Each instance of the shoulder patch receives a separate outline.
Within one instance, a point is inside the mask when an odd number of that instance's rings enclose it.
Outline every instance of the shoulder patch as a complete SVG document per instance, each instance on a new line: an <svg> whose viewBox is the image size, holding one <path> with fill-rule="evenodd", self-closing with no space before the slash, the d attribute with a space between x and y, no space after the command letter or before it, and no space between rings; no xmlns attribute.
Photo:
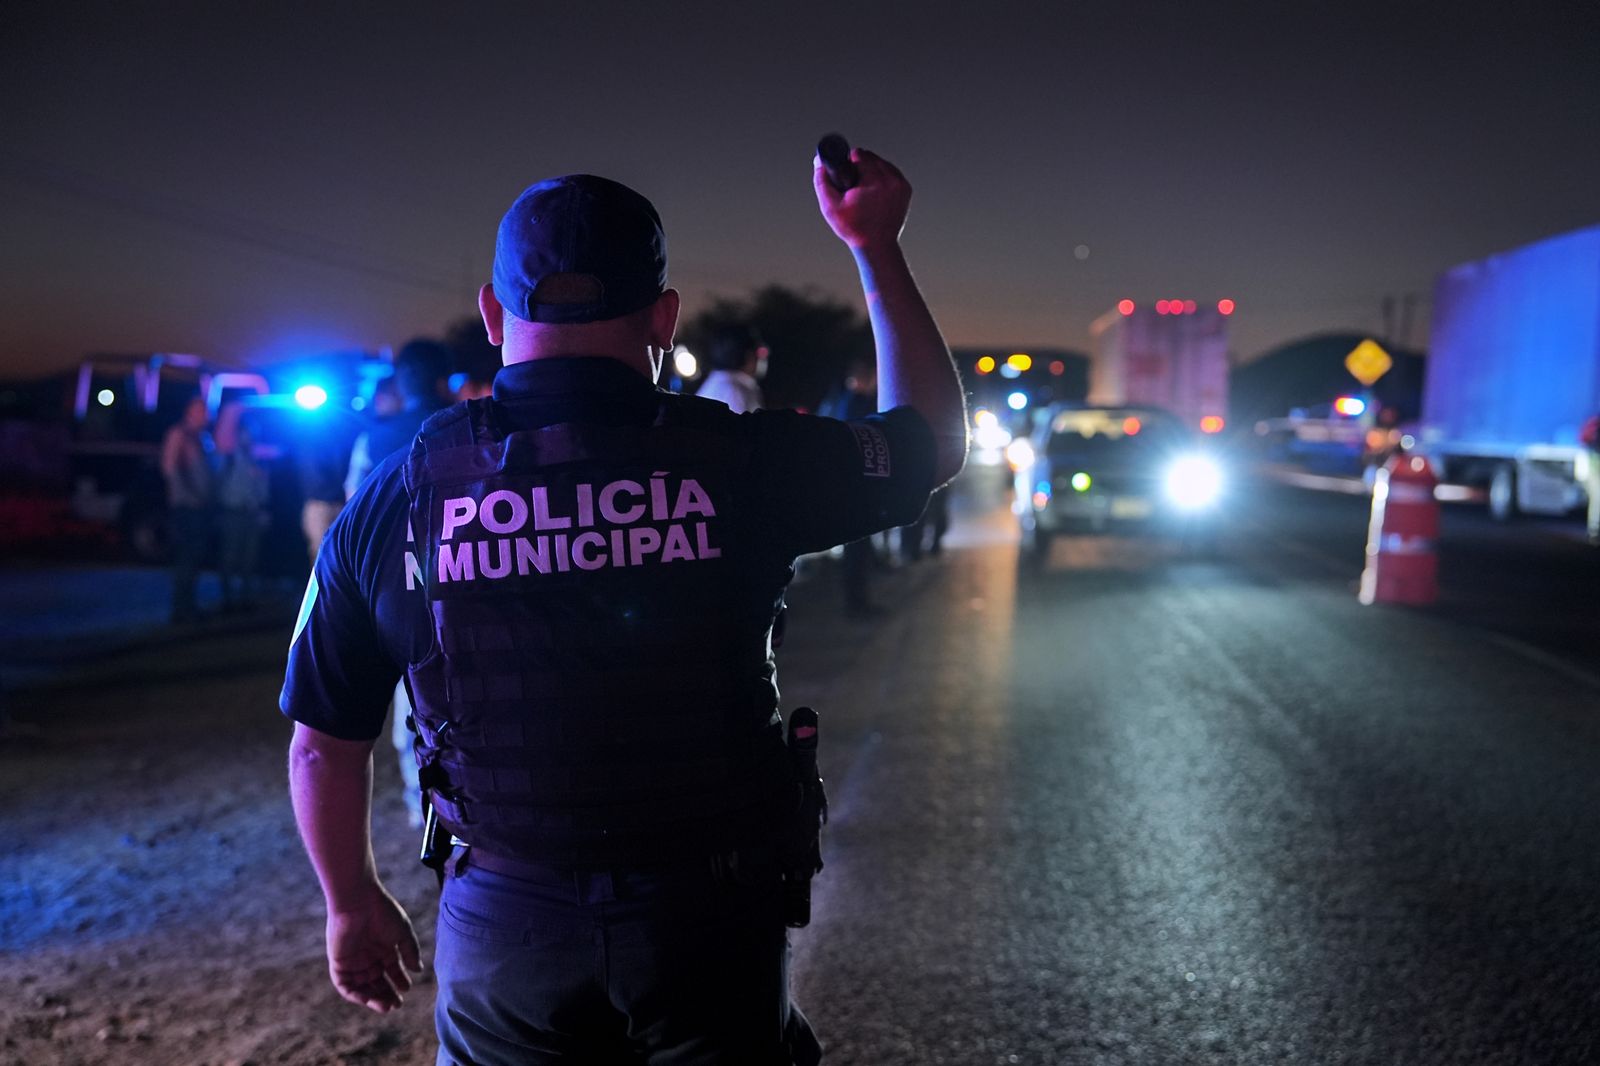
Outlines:
<svg viewBox="0 0 1600 1066"><path fill-rule="evenodd" d="M886 478L891 477L891 463L887 436L876 426L868 423L850 422L850 426L855 435L857 444L862 454L863 464L862 474L867 477Z"/></svg>

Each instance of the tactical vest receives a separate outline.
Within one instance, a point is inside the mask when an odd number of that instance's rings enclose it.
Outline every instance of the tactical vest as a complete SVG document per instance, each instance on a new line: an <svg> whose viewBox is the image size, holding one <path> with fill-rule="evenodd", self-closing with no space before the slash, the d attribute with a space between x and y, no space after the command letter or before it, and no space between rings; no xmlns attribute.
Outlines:
<svg viewBox="0 0 1600 1066"><path fill-rule="evenodd" d="M663 393L653 424L618 427L564 423L529 429L507 428L515 414L493 399L478 400L429 420L413 445L404 475L435 637L430 654L408 668L420 773L444 827L471 845L506 856L556 863L644 862L724 849L764 837L787 781L769 637L789 568L766 561L739 537L740 477L751 460L747 443L717 428L714 412Z"/></svg>

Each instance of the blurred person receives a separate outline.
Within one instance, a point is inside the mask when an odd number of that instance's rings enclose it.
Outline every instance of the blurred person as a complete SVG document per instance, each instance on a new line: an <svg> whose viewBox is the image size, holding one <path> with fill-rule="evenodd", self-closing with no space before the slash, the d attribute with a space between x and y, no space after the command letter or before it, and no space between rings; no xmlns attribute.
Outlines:
<svg viewBox="0 0 1600 1066"><path fill-rule="evenodd" d="M436 341L418 337L404 345L396 356L391 380L399 403L398 409L379 415L365 432L359 434L353 446L344 483L347 498L353 494L361 483L384 458L409 446L427 417L448 405L446 386L450 357L448 348Z"/></svg>
<svg viewBox="0 0 1600 1066"><path fill-rule="evenodd" d="M920 560L925 550L931 555L942 554L942 541L949 527L948 487L942 487L933 493L923 514L917 521L900 528L901 555L908 561L914 562ZM930 530L932 544L928 543Z"/></svg>
<svg viewBox="0 0 1600 1066"><path fill-rule="evenodd" d="M229 402L219 412L214 436L218 465L217 491L219 546L218 566L225 611L249 607L257 594L256 583L264 515L270 489L267 473L254 456L254 441L244 417L245 407L237 402Z"/></svg>
<svg viewBox="0 0 1600 1066"><path fill-rule="evenodd" d="M734 416L724 405L659 389L655 383L673 346L680 298L667 284L664 236L656 209L631 188L584 174L529 187L501 220L492 281L478 295L487 335L504 356L492 395L431 418L408 453L383 461L335 522L310 583L291 647L281 707L295 723L289 765L296 818L326 899L329 974L342 997L380 1012L398 1007L421 960L410 922L374 870L369 827L371 760L391 687L403 673L415 699L419 758L444 849L435 969L439 1063L817 1063L821 1048L788 993L783 841L805 829L793 815L797 767L784 743L769 635L794 557L912 519L933 485L954 475L964 461L966 424L959 378L898 245L911 188L889 163L858 149L859 186L841 195L816 171L818 207L857 260L882 367L884 411L847 424L781 410ZM422 561L420 587L405 560L409 551Z"/></svg>
<svg viewBox="0 0 1600 1066"><path fill-rule="evenodd" d="M331 438L313 434L297 443L297 451L303 500L300 526L306 541L309 560L314 564L328 530L346 500L344 481L349 466L351 438L347 435L336 435Z"/></svg>
<svg viewBox="0 0 1600 1066"><path fill-rule="evenodd" d="M188 624L199 618L196 590L199 571L209 550L213 529L215 490L213 443L207 429L209 418L205 398L197 396L190 400L178 422L167 430L161 450L160 467L165 483L172 539L171 550L173 576L171 619L174 624Z"/></svg>
<svg viewBox="0 0 1600 1066"><path fill-rule="evenodd" d="M370 410L372 419L379 419L394 415L402 410L404 403L392 372L388 377L381 379L374 387Z"/></svg>
<svg viewBox="0 0 1600 1066"><path fill-rule="evenodd" d="M389 391L391 398L369 429L357 437L344 484L347 497L353 496L361 484L384 459L409 447L427 418L447 405L445 395L450 356L447 348L440 343L420 337L405 344L395 358L393 375L384 383L393 383ZM393 689L390 714L390 737L396 750L403 783L403 798L410 825L420 827L423 821L422 795L416 760L412 750L414 733L409 723L412 707L402 679Z"/></svg>
<svg viewBox="0 0 1600 1066"><path fill-rule="evenodd" d="M870 535L844 544L841 565L841 575L846 613L852 617L869 618L883 614L883 608L872 600L870 590L873 571L879 568L881 562ZM843 421L853 421L877 409L877 364L871 357L857 355L849 361L842 385L822 402L818 414Z"/></svg>
<svg viewBox="0 0 1600 1066"><path fill-rule="evenodd" d="M843 380L819 405L818 414L843 421L850 421L864 417L877 409L877 367L871 356L856 355L849 360Z"/></svg>
<svg viewBox="0 0 1600 1066"><path fill-rule="evenodd" d="M748 326L732 325L720 328L713 336L709 344L708 359L712 369L695 395L723 402L736 414L763 408L763 396L759 381L766 373L767 351L758 334Z"/></svg>

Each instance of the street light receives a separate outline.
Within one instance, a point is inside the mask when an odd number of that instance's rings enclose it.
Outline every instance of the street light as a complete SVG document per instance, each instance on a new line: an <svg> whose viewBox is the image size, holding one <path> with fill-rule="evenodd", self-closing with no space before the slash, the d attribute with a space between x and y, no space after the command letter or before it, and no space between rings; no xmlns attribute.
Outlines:
<svg viewBox="0 0 1600 1066"><path fill-rule="evenodd" d="M679 377L686 380L694 378L698 372L698 359L683 345L677 345L673 351L673 363L675 371Z"/></svg>

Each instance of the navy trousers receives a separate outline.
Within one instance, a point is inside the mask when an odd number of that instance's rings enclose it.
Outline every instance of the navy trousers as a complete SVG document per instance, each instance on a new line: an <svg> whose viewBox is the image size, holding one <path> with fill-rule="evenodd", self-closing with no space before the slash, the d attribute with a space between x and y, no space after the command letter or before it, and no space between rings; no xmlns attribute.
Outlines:
<svg viewBox="0 0 1600 1066"><path fill-rule="evenodd" d="M531 867L520 876L473 866L470 849L445 882L439 912L436 953L438 1066L539 1066L550 1063L596 1066L815 1066L821 1048L788 992L788 944L777 883L733 884L705 862L652 870L574 872Z"/></svg>

